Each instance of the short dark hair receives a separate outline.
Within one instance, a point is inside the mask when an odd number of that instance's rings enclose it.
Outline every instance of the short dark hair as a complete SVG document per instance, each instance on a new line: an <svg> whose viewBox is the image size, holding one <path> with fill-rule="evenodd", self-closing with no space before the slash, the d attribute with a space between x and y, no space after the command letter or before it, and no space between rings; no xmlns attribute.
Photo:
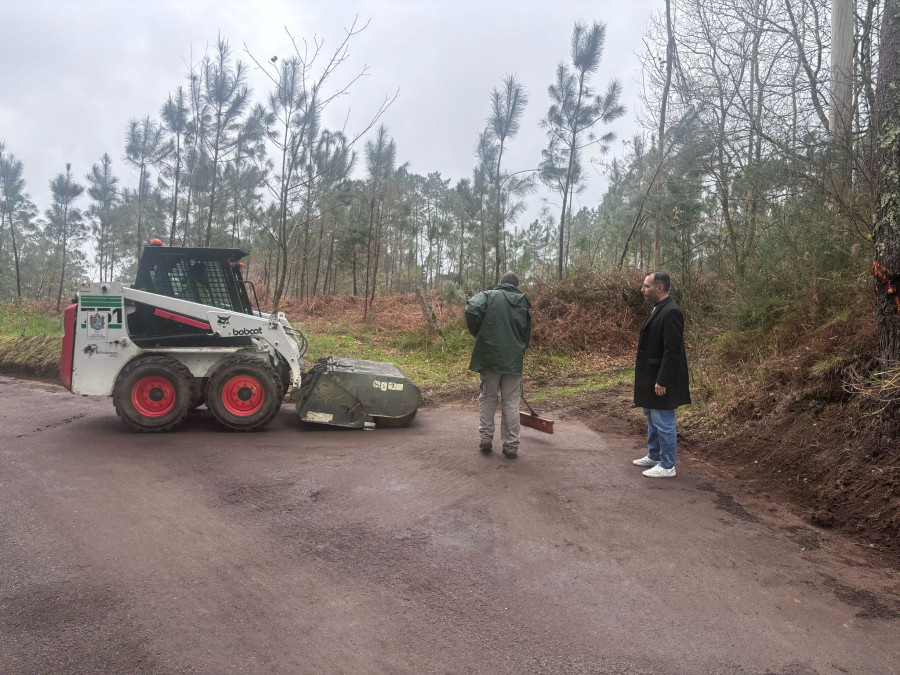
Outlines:
<svg viewBox="0 0 900 675"><path fill-rule="evenodd" d="M669 274L665 272L659 271L652 271L647 275L653 276L653 280L656 285L662 285L664 291L667 292L669 291L671 283L671 278Z"/></svg>
<svg viewBox="0 0 900 675"><path fill-rule="evenodd" d="M519 283L519 280L516 274L512 272L507 272L502 275L500 282L502 284L509 284L518 287Z"/></svg>

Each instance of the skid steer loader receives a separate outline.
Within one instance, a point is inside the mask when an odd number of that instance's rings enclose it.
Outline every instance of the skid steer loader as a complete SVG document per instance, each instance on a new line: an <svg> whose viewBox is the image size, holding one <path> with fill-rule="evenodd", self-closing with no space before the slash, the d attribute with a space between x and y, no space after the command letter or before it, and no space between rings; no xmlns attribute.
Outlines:
<svg viewBox="0 0 900 675"><path fill-rule="evenodd" d="M421 392L395 364L328 356L304 373L305 336L290 324L283 313L261 314L252 283L243 279L241 259L250 254L242 249L167 247L155 239L142 251L135 282L131 287L115 282L92 283L80 289L65 313L65 330L60 365L61 382L75 394L112 396L116 412L126 425L140 432L168 432L182 423L190 411L204 404L220 426L236 432L260 429L273 419L289 391L301 421L356 428L406 425L413 419L421 402Z"/></svg>

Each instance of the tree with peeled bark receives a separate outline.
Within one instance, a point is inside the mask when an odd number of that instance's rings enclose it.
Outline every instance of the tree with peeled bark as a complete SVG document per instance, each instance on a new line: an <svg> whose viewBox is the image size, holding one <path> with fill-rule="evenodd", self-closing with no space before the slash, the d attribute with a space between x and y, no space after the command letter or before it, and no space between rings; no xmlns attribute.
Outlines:
<svg viewBox="0 0 900 675"><path fill-rule="evenodd" d="M896 443L900 435L900 327L900 0L886 0L883 14L876 98L876 130L878 142L877 164L879 177L873 232L875 255L874 262L877 328L882 370L885 375L885 405L882 415L880 450L896 452Z"/></svg>
<svg viewBox="0 0 900 675"><path fill-rule="evenodd" d="M853 13L855 0L832 0L831 84L831 106L829 122L832 150L831 188L838 205L849 204L852 181L854 57L854 17Z"/></svg>

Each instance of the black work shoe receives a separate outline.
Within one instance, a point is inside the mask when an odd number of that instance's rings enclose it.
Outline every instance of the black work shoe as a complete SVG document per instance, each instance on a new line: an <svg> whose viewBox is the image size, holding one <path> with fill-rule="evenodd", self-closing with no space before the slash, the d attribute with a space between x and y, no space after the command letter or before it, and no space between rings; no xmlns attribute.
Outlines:
<svg viewBox="0 0 900 675"><path fill-rule="evenodd" d="M511 449L503 448L502 453L506 458L511 459L517 459L517 449Z"/></svg>
<svg viewBox="0 0 900 675"><path fill-rule="evenodd" d="M492 441L489 439L482 439L479 446L479 449L482 453L489 454L492 452Z"/></svg>

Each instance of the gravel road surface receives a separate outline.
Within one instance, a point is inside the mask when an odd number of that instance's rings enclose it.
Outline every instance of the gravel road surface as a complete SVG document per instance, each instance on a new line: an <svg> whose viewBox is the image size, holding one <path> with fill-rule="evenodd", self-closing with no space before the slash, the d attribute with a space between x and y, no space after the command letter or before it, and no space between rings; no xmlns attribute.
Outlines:
<svg viewBox="0 0 900 675"><path fill-rule="evenodd" d="M0 673L748 673L792 675L900 672L900 576L863 549L791 516L775 505L738 496L711 469L684 457L676 480L647 479L629 462L642 454L642 439L558 421L554 436L524 430L519 460L478 453L476 409L423 409L409 428L356 431L301 425L288 405L265 431L247 434L222 433L202 409L180 431L162 435L132 434L119 422L109 399L76 396L58 387L0 377Z"/></svg>

